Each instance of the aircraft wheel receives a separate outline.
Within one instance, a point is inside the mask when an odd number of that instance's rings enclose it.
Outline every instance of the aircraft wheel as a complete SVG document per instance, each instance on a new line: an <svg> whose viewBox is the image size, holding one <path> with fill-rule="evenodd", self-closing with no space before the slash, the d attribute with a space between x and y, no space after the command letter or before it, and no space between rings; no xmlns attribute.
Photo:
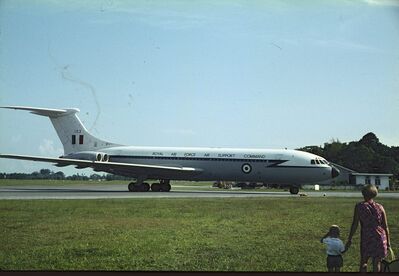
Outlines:
<svg viewBox="0 0 399 276"><path fill-rule="evenodd" d="M135 187L135 183L134 182L130 182L132 183L129 183L128 188L129 192L135 192L136 191Z"/></svg>
<svg viewBox="0 0 399 276"><path fill-rule="evenodd" d="M150 189L150 185L148 183L144 183L140 186L142 186L142 189L140 189L144 192L148 192Z"/></svg>
<svg viewBox="0 0 399 276"><path fill-rule="evenodd" d="M293 194L298 194L299 192L299 187L293 186L291 187L290 188L290 193Z"/></svg>
<svg viewBox="0 0 399 276"><path fill-rule="evenodd" d="M161 186L161 191L165 192L169 192L171 190L171 186L170 183L162 183Z"/></svg>
<svg viewBox="0 0 399 276"><path fill-rule="evenodd" d="M151 186L151 191L155 192L159 192L161 189L161 185L158 183L153 183Z"/></svg>

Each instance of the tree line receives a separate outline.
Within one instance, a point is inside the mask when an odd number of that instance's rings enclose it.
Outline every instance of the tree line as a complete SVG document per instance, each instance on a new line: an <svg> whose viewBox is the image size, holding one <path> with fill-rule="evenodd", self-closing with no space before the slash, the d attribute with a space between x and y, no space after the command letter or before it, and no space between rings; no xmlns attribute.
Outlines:
<svg viewBox="0 0 399 276"><path fill-rule="evenodd" d="M399 179L399 147L395 146L390 147L382 144L374 133L370 132L363 136L360 140L347 143L343 143L338 140L333 140L328 143L324 143L324 146L309 146L301 148L300 149L323 157L329 161L343 166L358 172L369 173L392 173L396 179Z"/></svg>
<svg viewBox="0 0 399 276"><path fill-rule="evenodd" d="M89 176L77 173L70 176L66 176L62 171L54 172L48 169L41 169L40 171L36 171L31 173L0 173L0 179L38 179L61 180L98 180L96 181L105 180L109 181L114 180L129 180L132 179L127 177L110 174L98 174L94 173Z"/></svg>

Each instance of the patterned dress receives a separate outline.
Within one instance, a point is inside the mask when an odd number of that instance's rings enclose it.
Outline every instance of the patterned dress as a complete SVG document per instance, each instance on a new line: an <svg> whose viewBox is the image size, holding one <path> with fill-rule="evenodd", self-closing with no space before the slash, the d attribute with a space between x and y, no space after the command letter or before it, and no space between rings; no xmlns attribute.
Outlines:
<svg viewBox="0 0 399 276"><path fill-rule="evenodd" d="M383 227L382 228L384 218L383 215L384 209L382 205L377 203L372 200L361 202L356 205L358 211L361 228L361 256L366 258L369 257L377 257L384 258L387 254L387 239L385 231Z"/></svg>

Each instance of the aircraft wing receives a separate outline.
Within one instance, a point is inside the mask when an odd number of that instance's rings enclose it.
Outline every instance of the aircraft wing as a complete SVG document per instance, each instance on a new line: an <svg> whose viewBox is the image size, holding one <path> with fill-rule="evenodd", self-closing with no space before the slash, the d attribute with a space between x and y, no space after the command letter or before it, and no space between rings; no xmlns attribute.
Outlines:
<svg viewBox="0 0 399 276"><path fill-rule="evenodd" d="M26 160L44 162L54 163L56 166L61 167L72 165L79 169L86 168L91 168L96 171L101 171L129 176L145 175L150 177L164 177L170 175L197 175L203 171L200 169L188 167L168 166L151 165L113 162L92 161L86 160L75 159L59 158L43 157L22 155L0 154L0 158L5 158Z"/></svg>

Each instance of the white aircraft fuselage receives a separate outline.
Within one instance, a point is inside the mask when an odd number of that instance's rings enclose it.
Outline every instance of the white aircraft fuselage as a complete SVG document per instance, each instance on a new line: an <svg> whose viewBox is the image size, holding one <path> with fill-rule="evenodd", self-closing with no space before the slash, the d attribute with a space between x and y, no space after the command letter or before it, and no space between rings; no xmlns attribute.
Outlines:
<svg viewBox="0 0 399 276"><path fill-rule="evenodd" d="M126 146L104 141L90 134L77 116L78 109L54 109L16 106L9 106L4 108L29 111L34 114L49 117L64 148L64 155L57 158L8 154L0 154L0 158L8 158L53 163L59 167L72 165L79 169L84 168L91 168L95 171L101 171L136 178L137 182L129 184L129 191L170 191L170 180L219 181L260 182L267 184L277 184L291 186L290 193L297 193L301 184L318 182L330 179L339 175L339 171L330 164L323 158L313 154L296 150L224 148L188 148L166 147L144 147ZM154 183L150 185L144 182L148 179L160 180L160 183Z"/></svg>
<svg viewBox="0 0 399 276"><path fill-rule="evenodd" d="M158 173L148 173L146 178L153 179L188 180L203 181L218 181L261 182L275 184L296 185L320 181L332 178L334 173L333 169L324 158L306 152L295 150L227 148L190 148L168 147L146 147L120 146L118 147L112 147L101 150L101 153L107 154L110 162L156 165L171 167L189 167L197 169L194 173L187 176L183 175L178 172ZM114 170L115 174L135 177L139 177L134 172ZM315 160L320 160L317 164Z"/></svg>

